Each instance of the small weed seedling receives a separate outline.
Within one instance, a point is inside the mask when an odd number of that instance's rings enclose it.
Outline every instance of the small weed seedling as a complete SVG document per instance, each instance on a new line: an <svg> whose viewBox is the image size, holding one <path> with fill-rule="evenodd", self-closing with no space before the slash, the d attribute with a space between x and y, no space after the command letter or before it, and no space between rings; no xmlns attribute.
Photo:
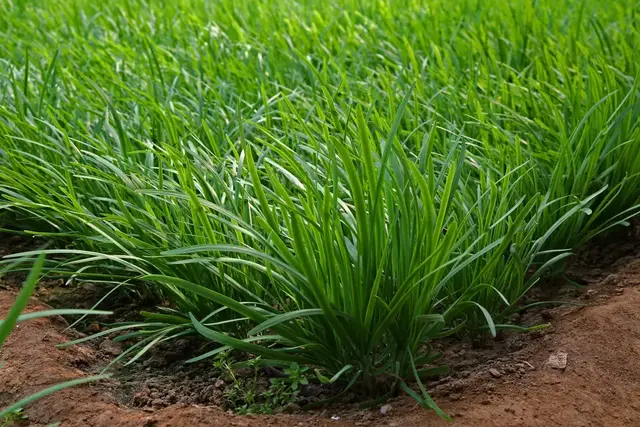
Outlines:
<svg viewBox="0 0 640 427"><path fill-rule="evenodd" d="M259 357L247 361L246 365L251 371L249 376L239 377L232 367L234 361L227 352L218 354L213 363L215 371L221 375L229 378L231 382L224 391L224 396L227 403L234 411L240 414L271 414L297 401L300 390L300 386L310 384L306 374L309 369L294 362L284 372L287 377L279 378L271 378L269 388L261 391L259 385L260 361Z"/></svg>
<svg viewBox="0 0 640 427"><path fill-rule="evenodd" d="M24 412L22 407L11 412L0 419L0 427L9 427L13 425L17 425L19 422L28 420L28 416Z"/></svg>

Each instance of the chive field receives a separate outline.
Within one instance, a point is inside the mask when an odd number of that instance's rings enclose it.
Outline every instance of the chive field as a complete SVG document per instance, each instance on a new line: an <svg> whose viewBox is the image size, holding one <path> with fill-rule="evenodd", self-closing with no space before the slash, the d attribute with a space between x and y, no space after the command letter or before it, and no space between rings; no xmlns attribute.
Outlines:
<svg viewBox="0 0 640 427"><path fill-rule="evenodd" d="M570 252L598 234L620 226L640 211L640 3L624 0L428 0L270 0L259 2L220 0L4 1L0 22L0 228L52 239L44 269L82 283L102 283L106 290L153 298L164 308L143 313L144 322L113 326L133 341L118 361L136 361L156 344L189 334L216 342L219 346L190 360L201 360L232 348L259 357L259 364L288 368L293 362L310 368L315 381L353 387L372 397L392 378L389 395L401 389L444 416L419 382L437 357L431 343L446 336L492 337L501 329L527 329L508 323L524 294L548 274L559 274ZM10 255L4 262L32 264L42 250Z"/></svg>

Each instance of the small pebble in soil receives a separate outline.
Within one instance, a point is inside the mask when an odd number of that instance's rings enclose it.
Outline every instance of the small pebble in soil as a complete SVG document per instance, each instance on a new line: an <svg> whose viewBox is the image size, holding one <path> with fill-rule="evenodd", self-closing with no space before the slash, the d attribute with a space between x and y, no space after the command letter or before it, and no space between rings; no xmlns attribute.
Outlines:
<svg viewBox="0 0 640 427"><path fill-rule="evenodd" d="M491 402L489 398L485 398L479 402L483 405L489 405Z"/></svg>
<svg viewBox="0 0 640 427"><path fill-rule="evenodd" d="M499 378L503 375L497 369L493 368L492 367L489 371L490 375L495 378Z"/></svg>
<svg viewBox="0 0 640 427"><path fill-rule="evenodd" d="M485 385L484 383L484 387L483 387L486 392L490 394L491 393L494 391L495 387L494 383L488 382Z"/></svg>
<svg viewBox="0 0 640 427"><path fill-rule="evenodd" d="M100 332L100 325L96 323L92 323L87 327L86 331L90 333L93 333Z"/></svg>
<svg viewBox="0 0 640 427"><path fill-rule="evenodd" d="M557 352L550 355L547 364L550 367L556 369L563 370L566 368L568 356L566 352Z"/></svg>
<svg viewBox="0 0 640 427"><path fill-rule="evenodd" d="M380 413L383 415L386 415L391 412L392 406L388 404L387 405L383 405L380 409Z"/></svg>

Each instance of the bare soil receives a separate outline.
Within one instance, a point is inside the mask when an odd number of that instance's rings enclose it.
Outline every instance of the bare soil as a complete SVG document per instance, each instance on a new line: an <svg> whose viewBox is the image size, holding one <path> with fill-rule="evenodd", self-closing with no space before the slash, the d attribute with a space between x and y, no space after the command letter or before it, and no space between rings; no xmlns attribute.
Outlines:
<svg viewBox="0 0 640 427"><path fill-rule="evenodd" d="M599 242L576 257L568 267L567 276L581 287L555 283L538 289L530 298L544 300L563 300L579 304L537 309L524 313L518 321L525 325L551 323L548 329L528 334L505 333L497 339L481 344L457 340L443 342L444 362L452 367L451 375L431 381L428 385L433 396L454 419L453 426L524 426L640 426L640 240L635 227L630 236L616 236L615 240ZM46 426L57 421L62 426L347 426L443 426L451 424L424 410L405 395L386 403L386 415L382 415L379 407L361 411L352 403L345 403L313 412L270 416L239 416L228 412L214 397L216 379L204 368L186 368L168 351L155 353L127 376L121 371L110 381L66 390L30 405L25 411L29 418L23 425ZM0 353L0 407L52 384L86 375L118 351L111 343L58 349L54 346L76 335L61 332L67 326L63 318L36 320L22 324L9 338ZM5 315L15 296L14 285L0 283L0 317ZM550 355L567 354L566 368L558 370L548 365ZM48 306L34 298L27 310L41 310ZM53 292L51 286L43 288L41 297L47 301ZM212 396L206 395L207 386Z"/></svg>

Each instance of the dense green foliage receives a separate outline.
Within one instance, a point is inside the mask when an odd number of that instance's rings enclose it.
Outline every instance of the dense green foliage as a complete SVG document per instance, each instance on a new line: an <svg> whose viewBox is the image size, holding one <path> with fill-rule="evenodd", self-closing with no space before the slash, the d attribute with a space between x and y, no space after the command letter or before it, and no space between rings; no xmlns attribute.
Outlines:
<svg viewBox="0 0 640 427"><path fill-rule="evenodd" d="M264 2L184 0L165 1L51 1L8 1L0 22L0 216L6 228L20 228L67 241L69 249L48 251L67 257L57 271L76 272L77 279L121 283L168 298L175 309L146 314L148 322L121 326L144 331L126 335L144 337L127 354L137 357L157 342L195 331L221 344L259 355L265 365L298 363L317 369L319 379L359 383L370 390L382 374L411 379L431 356L428 341L455 332L496 333L523 294L552 266L560 266L571 248L636 214L640 193L639 4L624 0L372 1L269 0Z"/></svg>

